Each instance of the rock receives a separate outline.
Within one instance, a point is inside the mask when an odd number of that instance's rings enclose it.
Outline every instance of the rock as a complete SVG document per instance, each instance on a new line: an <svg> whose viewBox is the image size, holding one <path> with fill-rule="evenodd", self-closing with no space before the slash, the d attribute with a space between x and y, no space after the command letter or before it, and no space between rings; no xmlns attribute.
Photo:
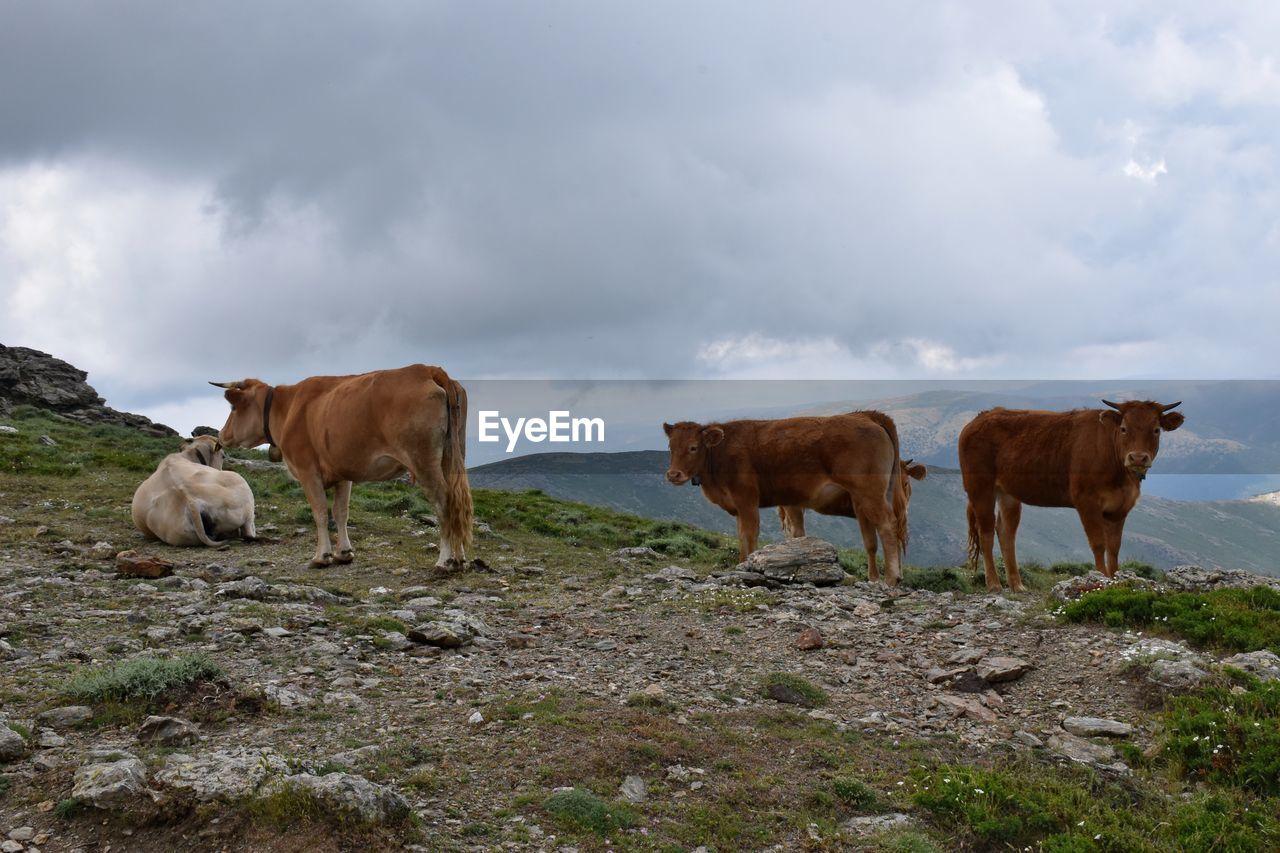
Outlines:
<svg viewBox="0 0 1280 853"><path fill-rule="evenodd" d="M8 839L0 843L0 853L21 853L25 850L25 846L22 843L15 840Z"/></svg>
<svg viewBox="0 0 1280 853"><path fill-rule="evenodd" d="M7 434L15 434L20 433L18 429L12 426L8 425L0 425L0 433Z"/></svg>
<svg viewBox="0 0 1280 853"><path fill-rule="evenodd" d="M101 560L109 559L117 553L115 546L111 543L106 541L99 541L90 548L89 555L91 558Z"/></svg>
<svg viewBox="0 0 1280 853"><path fill-rule="evenodd" d="M89 706L75 705L54 708L43 712L37 716L36 720L41 725L56 729L66 729L85 723L93 717L93 711Z"/></svg>
<svg viewBox="0 0 1280 853"><path fill-rule="evenodd" d="M610 554L609 559L614 560L652 559L655 560L661 559L661 555L653 549L645 546L619 548Z"/></svg>
<svg viewBox="0 0 1280 853"><path fill-rule="evenodd" d="M163 716L148 716L144 721L137 735L137 741L165 746L187 745L199 740L199 730L197 726L179 718Z"/></svg>
<svg viewBox="0 0 1280 853"><path fill-rule="evenodd" d="M139 759L131 757L107 763L96 763L83 766L76 771L71 797L83 803L102 809L124 809L136 803L140 798L154 795L147 787L147 773L145 765Z"/></svg>
<svg viewBox="0 0 1280 853"><path fill-rule="evenodd" d="M868 837L878 835L893 830L906 828L914 825L915 821L910 815L903 813L891 813L887 814L853 817L846 821L841 827L844 831L863 837Z"/></svg>
<svg viewBox="0 0 1280 853"><path fill-rule="evenodd" d="M407 638L416 643L444 648L459 648L468 640L451 625L445 622L433 621L417 626L409 631Z"/></svg>
<svg viewBox="0 0 1280 853"><path fill-rule="evenodd" d="M1210 677L1208 673L1188 661L1156 660L1151 666L1147 676L1148 680L1157 685L1172 690L1181 691L1194 689Z"/></svg>
<svg viewBox="0 0 1280 853"><path fill-rule="evenodd" d="M955 665L972 665L976 664L984 657L988 654L988 650L981 648L964 647L959 649L948 658L947 663Z"/></svg>
<svg viewBox="0 0 1280 853"><path fill-rule="evenodd" d="M798 649L804 651L821 649L824 645L824 640L820 632L814 628L807 628L798 635L795 645Z"/></svg>
<svg viewBox="0 0 1280 853"><path fill-rule="evenodd" d="M976 698L958 696L946 693L937 695L936 700L937 705L949 709L953 717L966 716L979 722L990 723L994 722L998 719L998 715Z"/></svg>
<svg viewBox="0 0 1280 853"><path fill-rule="evenodd" d="M676 565L671 565L655 573L643 576L647 580L664 583L668 583L676 581L697 581L697 574L691 569Z"/></svg>
<svg viewBox="0 0 1280 853"><path fill-rule="evenodd" d="M807 707L814 707L813 701L801 691L787 684L779 682L771 682L768 686L766 693L769 698L779 702Z"/></svg>
<svg viewBox="0 0 1280 853"><path fill-rule="evenodd" d="M633 803L639 803L644 802L647 798L647 785L645 781L642 777L635 775L628 775L621 784L619 790L622 797L627 801Z"/></svg>
<svg viewBox="0 0 1280 853"><path fill-rule="evenodd" d="M58 748L66 745L66 739L50 729L39 729L36 735L36 744L39 748L46 749Z"/></svg>
<svg viewBox="0 0 1280 853"><path fill-rule="evenodd" d="M763 575L767 580L784 584L797 584L810 583L817 586L838 585L845 579L845 572L839 564L837 552L833 545L815 537L802 537L766 546L749 555L747 560L737 566L738 571Z"/></svg>
<svg viewBox="0 0 1280 853"><path fill-rule="evenodd" d="M226 566L216 563L211 563L198 570L197 576L210 583L219 584L241 580L249 576L248 570L240 567Z"/></svg>
<svg viewBox="0 0 1280 853"><path fill-rule="evenodd" d="M117 574L122 577L159 578L166 577L173 574L173 563L160 557L150 556L139 556L135 550L120 551L116 556L116 564Z"/></svg>
<svg viewBox="0 0 1280 853"><path fill-rule="evenodd" d="M59 446L58 442L48 435L40 435L37 442L45 446L55 447Z"/></svg>
<svg viewBox="0 0 1280 853"><path fill-rule="evenodd" d="M286 774L288 767L283 757L270 748L260 749L242 747L226 750L212 751L197 756L175 753L168 756L163 767L156 775L156 780L165 785L190 794L203 801L218 799L233 800L252 794L266 778Z"/></svg>
<svg viewBox="0 0 1280 853"><path fill-rule="evenodd" d="M28 748L26 740L19 734L4 724L0 724L0 763L7 763L16 761L22 758L27 754Z"/></svg>
<svg viewBox="0 0 1280 853"><path fill-rule="evenodd" d="M949 668L934 667L928 670L925 675L925 680L932 684L940 684L952 681L964 673L971 672L971 668L966 666L965 667Z"/></svg>
<svg viewBox="0 0 1280 853"><path fill-rule="evenodd" d="M472 725L484 725L485 720L481 712L476 709L468 718L467 722Z"/></svg>
<svg viewBox="0 0 1280 853"><path fill-rule="evenodd" d="M1043 741L1035 735L1025 730L1019 730L1014 733L1014 738L1026 746L1033 748L1042 748L1044 745Z"/></svg>
<svg viewBox="0 0 1280 853"><path fill-rule="evenodd" d="M220 430L210 426L201 425L194 428L191 432L192 437L208 436L216 438L220 435Z"/></svg>
<svg viewBox="0 0 1280 853"><path fill-rule="evenodd" d="M35 831L33 827L27 826L22 826L11 830L8 834L8 839L22 842L31 841L35 836Z"/></svg>
<svg viewBox="0 0 1280 853"><path fill-rule="evenodd" d="M340 752L330 757L331 762L347 767L354 767L378 757L383 751L382 747L376 744L372 744Z"/></svg>
<svg viewBox="0 0 1280 853"><path fill-rule="evenodd" d="M119 412L106 406L104 401L86 381L87 373L53 356L33 349L0 345L0 412L10 411L14 405L26 404L54 412L69 419L88 424L111 423L135 428L157 436L176 436L177 432L166 426L154 423L143 416Z"/></svg>
<svg viewBox="0 0 1280 853"><path fill-rule="evenodd" d="M1104 718L1090 717L1069 717L1062 721L1062 728L1072 734L1084 737L1095 737L1102 736L1123 738L1132 734L1134 728L1129 724Z"/></svg>
<svg viewBox="0 0 1280 853"><path fill-rule="evenodd" d="M1241 570L1223 569L1207 569L1197 566L1185 565L1176 567L1166 572L1163 580L1165 584L1173 589L1181 591L1207 591L1220 588L1251 588L1257 586L1266 586L1280 591L1280 578L1262 576Z"/></svg>
<svg viewBox="0 0 1280 853"><path fill-rule="evenodd" d="M1125 661L1136 661L1143 662L1161 659L1172 660L1186 660L1198 665L1203 662L1203 658L1181 643L1159 638L1144 638L1119 652L1119 657Z"/></svg>
<svg viewBox="0 0 1280 853"><path fill-rule="evenodd" d="M376 784L360 776L338 772L320 776L302 774L284 777L269 784L264 792L268 795L280 789L306 793L329 809L368 824L399 824L409 816L410 808L404 797L390 787Z"/></svg>
<svg viewBox="0 0 1280 853"><path fill-rule="evenodd" d="M413 647L414 643L408 639L406 635L397 631L385 631L381 633L382 646L393 651L403 651Z"/></svg>
<svg viewBox="0 0 1280 853"><path fill-rule="evenodd" d="M1280 680L1280 657L1268 650L1260 650L1251 652L1237 654L1222 661L1222 665L1236 668L1251 673L1263 681L1271 681Z"/></svg>
<svg viewBox="0 0 1280 853"><path fill-rule="evenodd" d="M229 598L246 598L254 600L266 600L274 596L274 592L272 586L262 579L252 575L249 575L237 581L220 583L215 590L215 596Z"/></svg>
<svg viewBox="0 0 1280 853"><path fill-rule="evenodd" d="M1022 677L1033 668L1031 664L1018 658L1003 656L996 656L983 659L977 666L976 671L978 676L988 683L1000 683L1012 681Z"/></svg>
<svg viewBox="0 0 1280 853"><path fill-rule="evenodd" d="M1115 760L1115 750L1110 746L1101 744L1067 733L1052 735L1048 742L1049 748L1073 761L1105 767Z"/></svg>
<svg viewBox="0 0 1280 853"><path fill-rule="evenodd" d="M1062 602L1073 601L1090 592L1117 584L1123 584L1138 589L1157 589L1159 584L1128 571L1119 571L1114 578L1109 578L1096 570L1092 570L1083 575L1066 579L1054 585L1050 594L1052 599Z"/></svg>
<svg viewBox="0 0 1280 853"><path fill-rule="evenodd" d="M288 685L270 684L264 688L264 693L268 700L276 704L283 710L310 707L316 703L316 699L304 691Z"/></svg>

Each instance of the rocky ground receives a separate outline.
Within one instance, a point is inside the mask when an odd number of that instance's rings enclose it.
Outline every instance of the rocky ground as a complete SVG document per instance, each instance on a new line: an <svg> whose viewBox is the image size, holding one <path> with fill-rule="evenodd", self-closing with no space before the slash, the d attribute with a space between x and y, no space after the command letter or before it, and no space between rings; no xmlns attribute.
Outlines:
<svg viewBox="0 0 1280 853"><path fill-rule="evenodd" d="M1132 662L1161 656L1190 662L1167 678L1194 678L1212 662L1175 643L1056 621L1041 597L890 590L878 584L739 586L742 577L718 579L642 548L601 555L599 575L540 564L492 534L479 547L491 568L441 580L430 569L380 571L377 543L366 542L356 565L320 571L300 569L309 533L303 527L280 541L213 552L169 549L130 540L81 545L67 541L8 547L0 558L0 689L4 720L26 735L2 767L11 791L0 803L4 850L294 849L367 844L459 849L592 847L604 842L560 832L536 807L558 788L605 781L654 817L634 831L675 843L695 837L662 826L745 777L814 773L797 759L795 742L770 736L781 718L882 748L908 744L941 760L1021 751L1045 761L1078 760L1123 775L1127 768L1109 744L1116 735L1144 750L1152 743L1146 694L1153 688ZM61 692L73 672L138 656L172 657L199 652L220 667L226 678L147 710L165 721L72 702ZM333 810L360 816L361 834L326 828L288 834L230 804L298 786L314 789ZM869 818L854 816L838 825L794 827L778 843L836 847L863 844ZM117 576L115 554L125 546L149 549L177 563L176 574L152 580ZM902 761L867 768L867 782L893 804L906 776ZM788 673L824 691L829 701L817 708L769 677Z"/></svg>

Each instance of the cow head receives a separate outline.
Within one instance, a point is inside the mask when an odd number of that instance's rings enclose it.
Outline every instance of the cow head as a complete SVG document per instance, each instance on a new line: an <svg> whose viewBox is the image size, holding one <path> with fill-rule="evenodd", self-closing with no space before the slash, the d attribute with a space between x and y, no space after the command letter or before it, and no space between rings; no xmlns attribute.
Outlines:
<svg viewBox="0 0 1280 853"><path fill-rule="evenodd" d="M225 383L209 382L213 386L225 389L224 397L232 406L228 419L219 433L219 439L224 446L247 448L267 443L263 422L263 411L269 386L258 379L246 379L241 381Z"/></svg>
<svg viewBox="0 0 1280 853"><path fill-rule="evenodd" d="M1184 421L1183 413L1170 411L1181 403L1163 404L1152 401L1130 401L1119 404L1102 400L1110 409L1099 412L1100 421L1114 430L1114 439L1118 460L1125 469L1139 480L1144 479L1158 454L1161 432L1176 430Z"/></svg>
<svg viewBox="0 0 1280 853"><path fill-rule="evenodd" d="M210 436L201 436L193 438L183 439L178 452L184 457L196 463L220 470L223 469L225 456L223 446L220 441Z"/></svg>
<svg viewBox="0 0 1280 853"><path fill-rule="evenodd" d="M700 485L701 476L705 471L707 449L718 445L724 440L724 430L718 426L707 426L685 421L673 425L664 423L663 427L669 440L670 464L666 476L667 480L674 485L681 485L690 481L695 485Z"/></svg>
<svg viewBox="0 0 1280 853"><path fill-rule="evenodd" d="M917 463L913 464L912 458L904 461L900 459L900 478L907 501L909 502L911 497L912 489L911 479L920 480L925 479L927 472L926 468L923 464Z"/></svg>

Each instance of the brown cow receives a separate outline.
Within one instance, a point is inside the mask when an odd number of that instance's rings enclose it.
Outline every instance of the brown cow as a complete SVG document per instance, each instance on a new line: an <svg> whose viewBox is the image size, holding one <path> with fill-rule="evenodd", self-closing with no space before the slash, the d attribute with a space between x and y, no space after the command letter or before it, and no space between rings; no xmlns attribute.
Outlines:
<svg viewBox="0 0 1280 853"><path fill-rule="evenodd" d="M278 449L292 475L299 481L312 511L317 531L317 546L311 564L314 568L355 559L346 528L353 482L390 480L409 470L441 518L440 566L463 558L472 536L473 505L465 466L466 392L441 368L420 364L356 375L311 377L293 385L270 386L258 379L213 384L224 389L232 410L219 436L222 444L233 447L252 447L267 443ZM333 516L337 529L338 553L333 555L328 532L326 490L334 489Z"/></svg>
<svg viewBox="0 0 1280 853"><path fill-rule="evenodd" d="M1181 403L1166 404L1150 401L1132 401L1118 404L1102 400L1109 408L1059 412L994 409L980 413L959 434L959 457L964 487L968 495L969 561L975 567L980 552L984 560L988 590L999 591L1001 586L994 564L993 539L998 536L1011 590L1023 590L1015 552L1015 539L1023 503L1048 507L1074 507L1081 518L1098 570L1109 576L1115 575L1124 522L1140 496L1140 485L1158 453L1161 432L1175 430L1185 421L1182 413L1170 411Z"/></svg>
<svg viewBox="0 0 1280 853"><path fill-rule="evenodd" d="M897 532L902 554L906 552L909 539L908 512L912 491L911 479L923 480L928 472L923 464L913 464L913 460L900 461L899 486L895 490L893 504ZM804 506L779 506L778 512L783 534L789 538L805 537ZM877 536L875 528L864 519L858 518L859 524L868 558L868 576L870 581L877 581L880 577L877 562ZM824 505L812 507L819 514L857 518L851 502L847 493L839 493Z"/></svg>
<svg viewBox="0 0 1280 853"><path fill-rule="evenodd" d="M759 530L759 508L774 506L819 507L845 495L858 515L879 533L885 553L887 583L898 583L900 546L891 499L898 479L898 435L892 420L880 412L854 412L827 417L803 417L774 420L742 420L706 425L690 422L664 424L671 455L667 479L676 486L689 482L701 486L705 497L737 518L741 560L756 549Z"/></svg>

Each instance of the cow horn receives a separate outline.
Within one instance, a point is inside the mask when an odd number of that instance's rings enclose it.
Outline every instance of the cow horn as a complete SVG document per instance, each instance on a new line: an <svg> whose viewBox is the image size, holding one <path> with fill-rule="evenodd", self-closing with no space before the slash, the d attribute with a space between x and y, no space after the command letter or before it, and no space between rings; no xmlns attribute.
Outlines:
<svg viewBox="0 0 1280 853"><path fill-rule="evenodd" d="M232 389L237 387L237 383L233 382L219 382L209 381L208 384L217 387L225 389Z"/></svg>
<svg viewBox="0 0 1280 853"><path fill-rule="evenodd" d="M1102 402L1107 406L1118 411L1121 411L1121 406L1118 404L1102 398Z"/></svg>
<svg viewBox="0 0 1280 853"><path fill-rule="evenodd" d="M912 458L904 461L903 463L905 466L909 466L913 463L914 459Z"/></svg>
<svg viewBox="0 0 1280 853"><path fill-rule="evenodd" d="M1167 412L1175 408L1180 405L1182 401L1177 402L1163 406L1161 410L1161 414Z"/></svg>

